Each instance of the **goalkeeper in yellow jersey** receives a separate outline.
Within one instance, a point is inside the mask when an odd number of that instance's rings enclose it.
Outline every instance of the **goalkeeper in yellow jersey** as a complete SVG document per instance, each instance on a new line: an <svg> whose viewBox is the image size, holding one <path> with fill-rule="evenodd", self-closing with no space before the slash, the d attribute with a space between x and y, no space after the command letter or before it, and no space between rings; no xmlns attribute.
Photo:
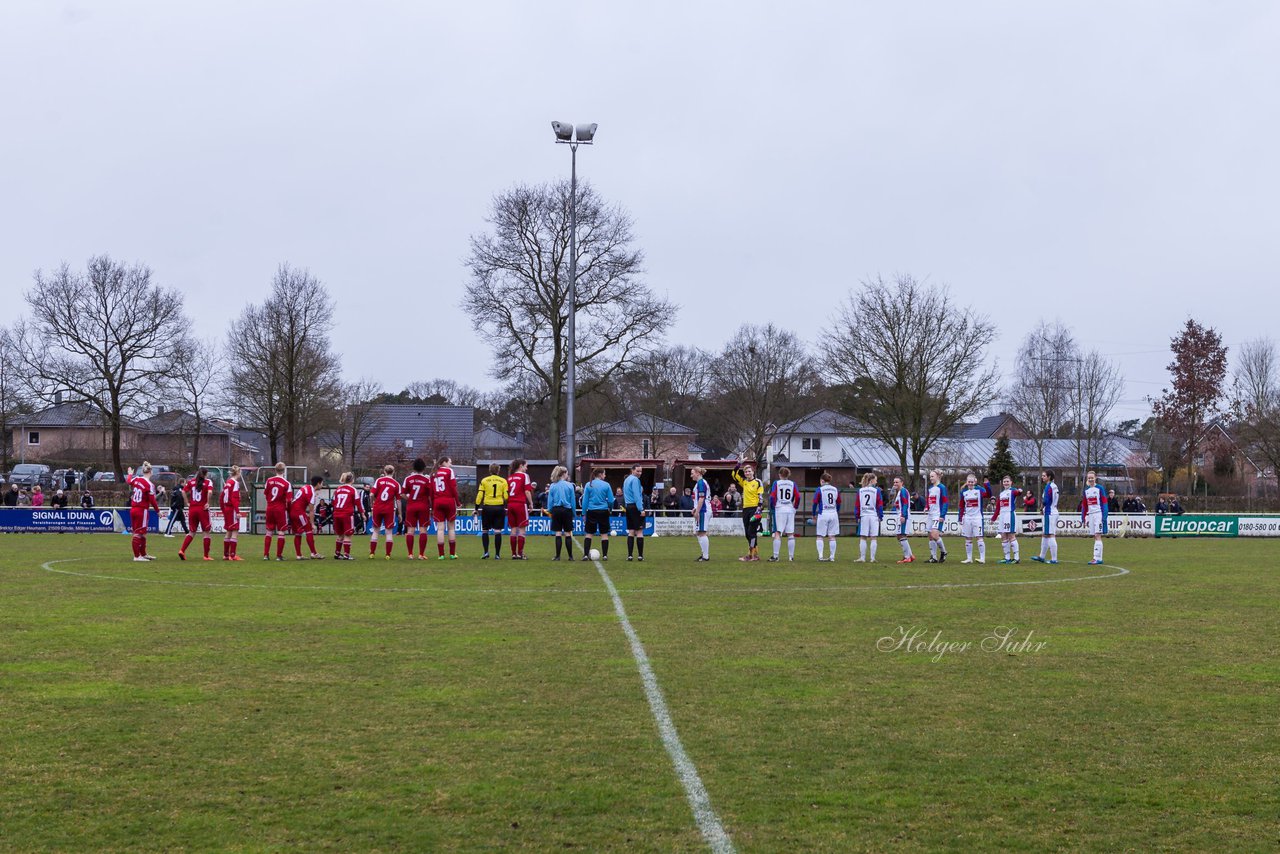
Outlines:
<svg viewBox="0 0 1280 854"><path fill-rule="evenodd" d="M500 474L501 466L495 463L489 465L489 474L479 483L476 499L476 512L480 517L481 523L483 552L482 559L488 559L490 555L489 547L491 534L495 537L495 545L494 560L501 559L502 533L506 525L506 508L508 496L508 480Z"/></svg>
<svg viewBox="0 0 1280 854"><path fill-rule="evenodd" d="M763 484L755 475L755 466L751 463L746 463L733 471L732 476L742 492L744 531L749 549L748 554L738 559L743 562L759 562L757 541L761 528Z"/></svg>

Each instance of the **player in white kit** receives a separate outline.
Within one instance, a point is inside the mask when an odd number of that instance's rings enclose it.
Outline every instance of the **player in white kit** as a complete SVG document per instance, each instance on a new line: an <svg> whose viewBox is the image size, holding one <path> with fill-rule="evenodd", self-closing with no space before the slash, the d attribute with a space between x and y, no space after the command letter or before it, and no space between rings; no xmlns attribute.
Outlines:
<svg viewBox="0 0 1280 854"><path fill-rule="evenodd" d="M1032 560L1041 563L1058 564L1056 533L1056 528L1058 520L1058 509L1059 491L1055 481L1055 472L1047 470L1041 473L1041 480L1044 485L1042 496L1043 515L1042 520L1042 535L1041 548L1039 556L1032 556Z"/></svg>
<svg viewBox="0 0 1280 854"><path fill-rule="evenodd" d="M839 512L841 508L841 498L839 489L832 484L832 476L828 471L821 474L821 485L815 493L813 505L813 514L817 536L817 544L818 560L835 562L839 532ZM824 547L827 542L830 546L830 557L826 559Z"/></svg>
<svg viewBox="0 0 1280 854"><path fill-rule="evenodd" d="M796 485L790 478L790 469L784 466L778 469L779 478L773 481L770 491L770 501L773 547L773 554L769 562L779 561L782 537L787 536L789 561L794 562L795 548L795 528L796 504L798 497Z"/></svg>
<svg viewBox="0 0 1280 854"><path fill-rule="evenodd" d="M902 477L894 477L893 483L888 502L888 512L896 519L898 526L897 538L903 553L903 558L896 562L900 564L911 563L915 561L908 538L910 531L910 492L904 487Z"/></svg>
<svg viewBox="0 0 1280 854"><path fill-rule="evenodd" d="M959 519L961 534L965 539L966 558L961 562L968 565L974 562L973 554L975 541L979 552L978 563L985 563L985 502L990 496L990 485L987 481L978 486L976 475L971 473L966 477L966 482L959 495Z"/></svg>
<svg viewBox="0 0 1280 854"><path fill-rule="evenodd" d="M996 501L993 517L997 530L1001 537L1004 557L999 564L1020 564L1020 553L1016 537L1017 533L1016 507L1018 498L1024 490L1013 488L1011 477L1005 476L1002 481L1002 489Z"/></svg>
<svg viewBox="0 0 1280 854"><path fill-rule="evenodd" d="M862 485L858 492L858 500L859 534L860 538L859 547L860 556L856 562L867 562L868 543L870 548L870 562L875 562L879 530L884 511L884 499L882 491L876 486L877 476L873 473L866 473L862 479Z"/></svg>
<svg viewBox="0 0 1280 854"><path fill-rule="evenodd" d="M928 534L929 535L930 563L944 563L948 552L941 538L948 507L948 496L946 487L941 481L941 472L932 469L929 473L930 485L927 494Z"/></svg>
<svg viewBox="0 0 1280 854"><path fill-rule="evenodd" d="M1082 519L1088 532L1094 537L1093 558L1089 563L1095 565L1103 563L1103 537L1107 532L1108 510L1108 497L1104 488L1097 484L1096 474L1093 470L1086 473L1086 483L1081 502Z"/></svg>

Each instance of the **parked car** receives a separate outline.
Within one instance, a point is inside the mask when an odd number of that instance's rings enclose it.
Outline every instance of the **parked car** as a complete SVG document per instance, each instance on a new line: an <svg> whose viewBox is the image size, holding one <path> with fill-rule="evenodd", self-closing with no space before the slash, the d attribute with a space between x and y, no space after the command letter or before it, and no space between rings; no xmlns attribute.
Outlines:
<svg viewBox="0 0 1280 854"><path fill-rule="evenodd" d="M96 472L92 479L94 482L105 483L113 483L116 481L115 472Z"/></svg>
<svg viewBox="0 0 1280 854"><path fill-rule="evenodd" d="M54 471L52 475L54 489L71 489L82 482L82 475L72 469L59 469ZM68 478L70 478L70 482L68 484Z"/></svg>
<svg viewBox="0 0 1280 854"><path fill-rule="evenodd" d="M39 485L43 487L49 487L52 483L52 474L49 466L41 464L18 464L13 469L9 477L9 483L17 484L21 486L32 486Z"/></svg>

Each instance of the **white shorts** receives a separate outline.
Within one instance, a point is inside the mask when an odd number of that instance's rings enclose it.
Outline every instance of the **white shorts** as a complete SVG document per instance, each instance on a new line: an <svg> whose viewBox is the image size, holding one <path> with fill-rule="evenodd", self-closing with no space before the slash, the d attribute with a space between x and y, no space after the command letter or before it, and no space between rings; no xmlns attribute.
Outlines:
<svg viewBox="0 0 1280 854"><path fill-rule="evenodd" d="M704 533L707 529L709 520L712 518L712 509L709 503L704 502L701 510L694 515L695 527L697 533Z"/></svg>
<svg viewBox="0 0 1280 854"><path fill-rule="evenodd" d="M1042 514L1043 528L1042 534L1049 536L1056 536L1056 531L1058 520L1058 512L1054 510L1050 512Z"/></svg>
<svg viewBox="0 0 1280 854"><path fill-rule="evenodd" d="M996 524L998 534L1005 535L1017 532L1011 528L1010 520L1002 515Z"/></svg>
<svg viewBox="0 0 1280 854"><path fill-rule="evenodd" d="M774 514L774 533L782 535L787 535L794 534L795 530L795 521L796 513L794 507L788 508L780 507L775 509Z"/></svg>
<svg viewBox="0 0 1280 854"><path fill-rule="evenodd" d="M859 522L859 537L879 537L879 516L867 514L860 517Z"/></svg>
<svg viewBox="0 0 1280 854"><path fill-rule="evenodd" d="M818 517L816 527L818 538L829 537L838 537L840 532L839 518L837 513L823 513Z"/></svg>
<svg viewBox="0 0 1280 854"><path fill-rule="evenodd" d="M1089 535L1095 535L1104 533L1103 526L1103 518L1100 514L1096 515L1090 514L1086 520L1086 526Z"/></svg>
<svg viewBox="0 0 1280 854"><path fill-rule="evenodd" d="M943 519L939 518L934 518L930 517L926 530L930 532L937 531L941 533L945 528Z"/></svg>
<svg viewBox="0 0 1280 854"><path fill-rule="evenodd" d="M976 513L965 517L961 524L961 536L967 539L974 539L983 537L984 533L983 519L980 513Z"/></svg>

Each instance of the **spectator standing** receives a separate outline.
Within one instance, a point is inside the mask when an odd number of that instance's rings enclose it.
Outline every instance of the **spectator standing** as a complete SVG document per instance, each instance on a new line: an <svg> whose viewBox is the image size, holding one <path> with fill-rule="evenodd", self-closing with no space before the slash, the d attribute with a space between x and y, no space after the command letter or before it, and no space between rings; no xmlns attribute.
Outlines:
<svg viewBox="0 0 1280 854"><path fill-rule="evenodd" d="M8 507L17 507L19 500L20 492L17 484L10 484L8 488L4 491L2 505Z"/></svg>
<svg viewBox="0 0 1280 854"><path fill-rule="evenodd" d="M1169 509L1170 514L1177 516L1183 515L1185 512L1176 495L1173 495L1170 502Z"/></svg>
<svg viewBox="0 0 1280 854"><path fill-rule="evenodd" d="M676 487L672 486L664 497L661 505L668 515L674 515L680 510L680 497Z"/></svg>
<svg viewBox="0 0 1280 854"><path fill-rule="evenodd" d="M692 488L686 488L680 499L679 507L683 515L692 516L694 507L694 502Z"/></svg>
<svg viewBox="0 0 1280 854"><path fill-rule="evenodd" d="M36 507L43 507L45 504L45 497L42 488L39 484L36 484L33 490L31 500L31 506Z"/></svg>
<svg viewBox="0 0 1280 854"><path fill-rule="evenodd" d="M710 503L711 505L713 516L719 516L723 514L724 510L724 505L722 499L717 495L713 495Z"/></svg>
<svg viewBox="0 0 1280 854"><path fill-rule="evenodd" d="M82 494L80 501L80 505L82 509L91 510L95 508L95 502L93 497L89 491L85 490Z"/></svg>
<svg viewBox="0 0 1280 854"><path fill-rule="evenodd" d="M60 509L65 509L67 505L67 497L62 489L58 489L55 494L51 497L50 502L51 508Z"/></svg>
<svg viewBox="0 0 1280 854"><path fill-rule="evenodd" d="M723 498L722 503L725 513L738 513L741 509L741 496L735 484L731 484L725 492Z"/></svg>
<svg viewBox="0 0 1280 854"><path fill-rule="evenodd" d="M180 489L174 489L170 497L170 512L164 536L168 538L173 538L172 530L175 522L181 525L184 534L189 534L185 513L186 501L184 492Z"/></svg>
<svg viewBox="0 0 1280 854"><path fill-rule="evenodd" d="M28 490L23 489L20 493L18 499L18 506L31 506L31 496Z"/></svg>
<svg viewBox="0 0 1280 854"><path fill-rule="evenodd" d="M75 487L77 476L75 470L69 470L65 473L64 480L64 487L66 490L70 490Z"/></svg>
<svg viewBox="0 0 1280 854"><path fill-rule="evenodd" d="M1023 500L1024 506L1023 510L1026 514L1033 515L1036 510L1036 503L1035 490L1027 489Z"/></svg>

